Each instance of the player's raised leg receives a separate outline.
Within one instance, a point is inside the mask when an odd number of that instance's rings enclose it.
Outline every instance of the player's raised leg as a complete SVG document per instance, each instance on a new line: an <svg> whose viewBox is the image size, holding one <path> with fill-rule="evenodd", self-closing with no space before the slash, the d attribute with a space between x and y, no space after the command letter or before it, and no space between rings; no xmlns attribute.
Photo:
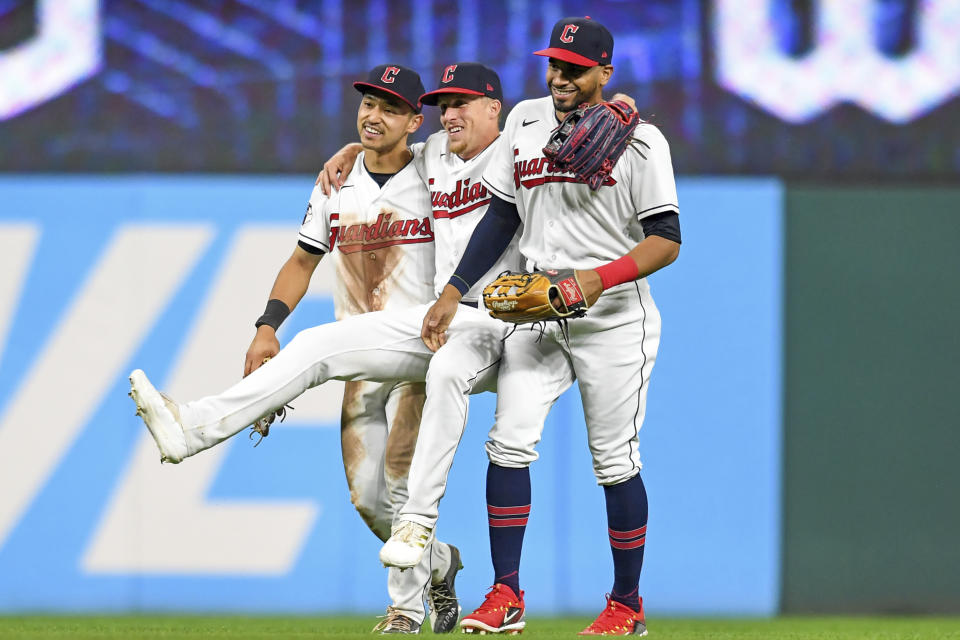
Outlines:
<svg viewBox="0 0 960 640"><path fill-rule="evenodd" d="M302 331L273 358L224 392L192 402L177 404L161 395L139 369L131 374L131 395L160 449L162 460L175 463L219 443L241 431L258 419L285 405L305 391L330 379L387 381L398 380L424 381L432 352L423 344L419 334L424 310L423 306L394 311L385 311L362 314ZM177 435L178 427L182 431L183 441Z"/></svg>

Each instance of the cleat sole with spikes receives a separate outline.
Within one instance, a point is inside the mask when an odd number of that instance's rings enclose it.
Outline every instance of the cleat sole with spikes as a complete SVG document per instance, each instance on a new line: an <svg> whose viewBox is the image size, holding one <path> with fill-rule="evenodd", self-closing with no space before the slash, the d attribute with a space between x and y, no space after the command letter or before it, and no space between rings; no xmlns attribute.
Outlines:
<svg viewBox="0 0 960 640"><path fill-rule="evenodd" d="M136 413L145 423L161 454L161 463L166 462L176 464L188 455L183 429L167 405L162 394L154 388L141 369L132 372L129 378L131 389L128 394L134 402L137 409Z"/></svg>

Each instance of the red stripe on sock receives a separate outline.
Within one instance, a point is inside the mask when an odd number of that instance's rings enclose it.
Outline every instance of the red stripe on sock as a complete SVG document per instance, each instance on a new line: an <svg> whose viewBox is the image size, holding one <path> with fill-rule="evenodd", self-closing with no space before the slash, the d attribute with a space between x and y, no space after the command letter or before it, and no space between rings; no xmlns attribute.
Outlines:
<svg viewBox="0 0 960 640"><path fill-rule="evenodd" d="M646 525L640 528L630 531L618 531L608 528L608 530L610 537L622 540L637 537L635 536L645 535L647 526Z"/></svg>
<svg viewBox="0 0 960 640"><path fill-rule="evenodd" d="M633 596L638 595L639 587L637 587L630 592L626 594L618 594L612 591L610 595L625 598L629 598Z"/></svg>
<svg viewBox="0 0 960 640"><path fill-rule="evenodd" d="M526 526L529 518L501 519L497 519L489 518L489 527L501 527L522 526Z"/></svg>
<svg viewBox="0 0 960 640"><path fill-rule="evenodd" d="M631 542L621 542L616 540L612 538L610 540L610 544L613 548L623 550L627 550L637 548L644 546L645 540L645 536Z"/></svg>
<svg viewBox="0 0 960 640"><path fill-rule="evenodd" d="M488 514L501 516L506 515L529 515L530 511L530 504L524 506L504 507L499 507L488 505Z"/></svg>

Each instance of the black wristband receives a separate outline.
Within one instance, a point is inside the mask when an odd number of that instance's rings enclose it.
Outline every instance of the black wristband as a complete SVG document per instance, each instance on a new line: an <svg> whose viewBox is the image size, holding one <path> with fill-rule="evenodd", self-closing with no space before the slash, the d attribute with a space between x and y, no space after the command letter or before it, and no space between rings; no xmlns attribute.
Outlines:
<svg viewBox="0 0 960 640"><path fill-rule="evenodd" d="M276 331L291 312L289 307L282 301L276 298L268 300L264 314L256 321L255 326L258 328L263 325L271 326Z"/></svg>

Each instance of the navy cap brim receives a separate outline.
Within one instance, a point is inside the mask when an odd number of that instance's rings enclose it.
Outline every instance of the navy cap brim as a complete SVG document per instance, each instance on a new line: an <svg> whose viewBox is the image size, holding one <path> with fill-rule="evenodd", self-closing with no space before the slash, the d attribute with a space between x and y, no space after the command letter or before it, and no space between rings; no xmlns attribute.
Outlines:
<svg viewBox="0 0 960 640"><path fill-rule="evenodd" d="M488 94L470 89L455 87L446 87L444 88L428 92L420 96L420 102L427 105L436 106L440 95L445 94L464 94L478 96L485 96Z"/></svg>
<svg viewBox="0 0 960 640"><path fill-rule="evenodd" d="M419 104L415 105L412 103L405 97L399 93L371 83L357 81L353 83L354 88L364 94L367 90L372 90L392 95L397 97L410 106L415 112L419 112L421 108Z"/></svg>
<svg viewBox="0 0 960 640"><path fill-rule="evenodd" d="M565 49L559 48L550 48L534 52L535 55L553 58L576 65L588 67L593 66L598 66L602 63L590 59L586 57Z"/></svg>

